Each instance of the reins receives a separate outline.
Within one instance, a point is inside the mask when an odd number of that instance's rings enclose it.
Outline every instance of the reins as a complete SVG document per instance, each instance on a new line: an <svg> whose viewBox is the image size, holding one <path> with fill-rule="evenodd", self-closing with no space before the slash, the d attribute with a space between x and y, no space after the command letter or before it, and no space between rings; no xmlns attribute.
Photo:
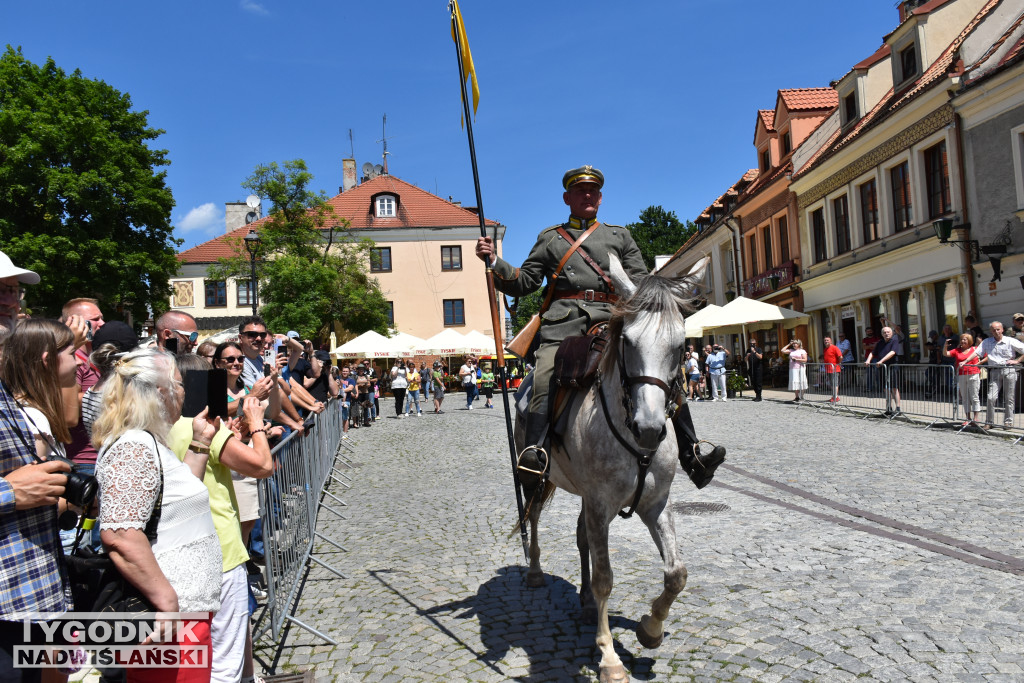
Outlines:
<svg viewBox="0 0 1024 683"><path fill-rule="evenodd" d="M620 337L618 347L618 366L624 413L624 426L631 431L634 422L632 416L632 402L629 389L635 384L649 384L662 389L666 397L666 415L669 420L673 417L678 405L677 401L680 390L680 379L681 371L677 371L673 377L671 386L659 378L645 375L629 376L626 370L624 360L624 347ZM595 382L604 416L610 430L617 440L637 461L638 471L637 485L632 503L626 511L617 511L620 517L627 519L633 515L641 499L645 483L646 475L653 461L657 448L651 450L638 448L624 438L613 421L607 403L602 376L599 370Z"/></svg>

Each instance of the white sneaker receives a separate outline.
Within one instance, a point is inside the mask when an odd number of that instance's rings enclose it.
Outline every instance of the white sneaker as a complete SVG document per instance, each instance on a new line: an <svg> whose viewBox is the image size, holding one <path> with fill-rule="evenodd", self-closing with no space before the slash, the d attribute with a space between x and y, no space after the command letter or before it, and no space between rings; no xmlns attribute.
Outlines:
<svg viewBox="0 0 1024 683"><path fill-rule="evenodd" d="M721 398L722 402L726 402L727 400L727 398L722 398L722 400Z"/></svg>
<svg viewBox="0 0 1024 683"><path fill-rule="evenodd" d="M420 410L417 414L417 416L422 416L423 414L422 410Z"/></svg>
<svg viewBox="0 0 1024 683"><path fill-rule="evenodd" d="M473 406L471 403L468 407L468 410L473 410Z"/></svg>

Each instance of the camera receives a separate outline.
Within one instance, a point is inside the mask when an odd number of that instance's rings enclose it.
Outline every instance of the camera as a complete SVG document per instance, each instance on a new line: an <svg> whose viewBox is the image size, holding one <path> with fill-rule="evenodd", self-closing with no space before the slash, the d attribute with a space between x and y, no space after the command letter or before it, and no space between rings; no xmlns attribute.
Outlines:
<svg viewBox="0 0 1024 683"><path fill-rule="evenodd" d="M71 504L85 509L94 501L98 488L98 483L96 477L75 471L75 465L70 459L52 454L50 460L67 463L72 469L66 473L67 480L63 497Z"/></svg>

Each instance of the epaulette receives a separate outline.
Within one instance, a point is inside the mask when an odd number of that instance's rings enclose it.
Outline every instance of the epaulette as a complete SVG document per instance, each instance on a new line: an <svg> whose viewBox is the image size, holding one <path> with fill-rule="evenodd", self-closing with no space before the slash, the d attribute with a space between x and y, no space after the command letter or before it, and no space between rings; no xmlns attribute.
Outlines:
<svg viewBox="0 0 1024 683"><path fill-rule="evenodd" d="M626 229L628 229L623 226L614 224L604 223L605 226L612 228Z"/></svg>

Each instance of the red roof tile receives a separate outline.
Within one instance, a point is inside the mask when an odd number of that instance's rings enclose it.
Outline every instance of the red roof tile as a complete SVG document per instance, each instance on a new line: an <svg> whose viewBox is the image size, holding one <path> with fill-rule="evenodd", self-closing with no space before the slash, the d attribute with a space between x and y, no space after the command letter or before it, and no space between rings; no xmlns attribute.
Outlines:
<svg viewBox="0 0 1024 683"><path fill-rule="evenodd" d="M394 176L378 176L328 200L338 217L350 221L352 229L383 229L437 227L475 227L480 225L477 213L436 196ZM220 258L229 258L245 251L240 242L251 228L259 229L268 219L264 218L250 224L181 252L178 257L182 263L214 263ZM396 218L377 218L374 214L374 197L386 193L398 196ZM501 225L496 221L488 219L485 223L489 226Z"/></svg>
<svg viewBox="0 0 1024 683"><path fill-rule="evenodd" d="M838 106L838 94L834 89L825 87L817 88L783 89L778 90L778 96L785 104L789 111L795 111L829 109Z"/></svg>
<svg viewBox="0 0 1024 683"><path fill-rule="evenodd" d="M775 111L770 109L758 110L758 114L761 120L761 122L769 132L774 132L774 121Z"/></svg>
<svg viewBox="0 0 1024 683"><path fill-rule="evenodd" d="M912 85L896 93L892 87L880 100L876 106L847 131L837 131L795 175L802 175L821 162L837 153L866 131L881 123L923 92L945 81L953 61L962 43L985 17L989 15L1003 0L990 0L965 27L952 42ZM933 0L918 8L914 13L928 13L948 0Z"/></svg>

